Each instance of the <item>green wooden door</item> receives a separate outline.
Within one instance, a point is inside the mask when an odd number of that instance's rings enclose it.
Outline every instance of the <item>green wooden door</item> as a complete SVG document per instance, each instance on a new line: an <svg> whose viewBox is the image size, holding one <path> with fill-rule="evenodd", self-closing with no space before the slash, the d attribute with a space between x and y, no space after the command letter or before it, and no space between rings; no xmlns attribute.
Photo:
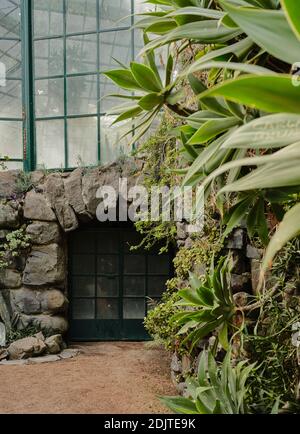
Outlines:
<svg viewBox="0 0 300 434"><path fill-rule="evenodd" d="M158 255L157 251L146 252L142 250L131 252L131 246L138 245L141 240L139 235L131 228L110 227L80 230L71 235L69 246L69 263L70 309L70 340L79 341L145 340L150 339L143 325L144 318L151 304L151 300L159 301L164 290L166 282L172 274L172 255Z"/></svg>

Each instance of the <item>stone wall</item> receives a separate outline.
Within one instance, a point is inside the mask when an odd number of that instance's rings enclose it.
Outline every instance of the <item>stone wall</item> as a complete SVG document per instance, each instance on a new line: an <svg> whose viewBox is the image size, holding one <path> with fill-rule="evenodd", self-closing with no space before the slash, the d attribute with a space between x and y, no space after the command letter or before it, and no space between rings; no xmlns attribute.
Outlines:
<svg viewBox="0 0 300 434"><path fill-rule="evenodd" d="M68 267L67 234L78 229L81 225L95 220L97 206L100 200L96 198L96 191L103 185L111 185L118 191L120 177L127 177L130 187L142 183L141 175L143 166L141 161L129 159L106 167L90 169L77 169L69 173L46 173L42 171L33 172L30 177L30 182L24 182L24 178L19 171L0 172L0 242L4 243L6 235L19 228L24 227L31 240L31 249L20 258L14 259L6 270L0 271L0 321L4 322L7 328L13 327L20 330L33 326L48 336L66 333L68 328L67 314L68 308ZM236 262L232 278L233 293L252 292L257 280L261 253L248 244L244 229L236 229L228 242L227 249L231 251ZM193 246L193 241L188 234L184 223L178 223L177 229L178 248L189 248Z"/></svg>
<svg viewBox="0 0 300 434"><path fill-rule="evenodd" d="M103 185L110 185L118 189L119 177L127 177L131 186L140 181L141 162L129 159L121 164L116 163L106 167L90 169L77 169L70 173L47 173L40 171L32 172L29 184L29 191L25 193L21 189L28 189L20 172L12 171L0 173L0 242L4 242L7 234L23 226L31 239L31 249L22 257L12 261L8 268L0 272L0 321L4 322L7 328L13 327L22 330L30 326L34 326L40 330L47 336L66 333L68 328L67 313L68 307L67 256L67 234L79 228L81 224L94 220L96 216L96 209L99 201L96 197L97 189Z"/></svg>

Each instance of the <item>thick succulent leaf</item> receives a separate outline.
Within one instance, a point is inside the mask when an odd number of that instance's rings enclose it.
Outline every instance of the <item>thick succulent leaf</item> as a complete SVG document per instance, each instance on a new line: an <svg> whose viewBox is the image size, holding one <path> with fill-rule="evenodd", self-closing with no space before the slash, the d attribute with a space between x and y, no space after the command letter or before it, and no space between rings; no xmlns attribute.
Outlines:
<svg viewBox="0 0 300 434"><path fill-rule="evenodd" d="M143 54L145 51L154 49L172 42L184 39L194 40L200 43L224 43L241 34L241 30L229 29L219 24L219 20L204 20L190 23L180 26L167 34L156 38L144 47L140 54Z"/></svg>
<svg viewBox="0 0 300 434"><path fill-rule="evenodd" d="M198 62L196 67L194 63L191 68L187 72L189 74L199 71L206 70L210 70L214 68L217 68L243 72L249 74L263 75L270 74L274 74L269 69L259 66L250 64L242 63L236 63L227 61L221 61L213 60L215 61ZM185 77L186 73L180 75Z"/></svg>
<svg viewBox="0 0 300 434"><path fill-rule="evenodd" d="M178 414L199 414L195 404L190 400L186 398L175 396L177 397L161 397L160 400L161 402L173 411Z"/></svg>
<svg viewBox="0 0 300 434"><path fill-rule="evenodd" d="M296 37L300 40L300 19L299 8L299 4L297 1L293 0L280 0L284 11L288 20L289 23L295 33Z"/></svg>
<svg viewBox="0 0 300 434"><path fill-rule="evenodd" d="M138 104L143 110L150 111L154 109L155 107L163 105L164 99L165 98L161 95L156 94L158 93L150 93L139 100Z"/></svg>
<svg viewBox="0 0 300 434"><path fill-rule="evenodd" d="M231 211L230 218L226 226L226 229L223 235L223 238L225 238L231 233L233 229L239 225L245 216L250 206L253 202L254 198L253 195L249 195L249 197L248 197L237 204Z"/></svg>
<svg viewBox="0 0 300 434"><path fill-rule="evenodd" d="M274 56L281 60L292 64L299 61L299 41L290 26L283 11L279 10L270 10L254 8L237 7L227 1L219 0L224 9L228 12L230 16L251 39L261 47Z"/></svg>
<svg viewBox="0 0 300 434"><path fill-rule="evenodd" d="M266 149L277 148L285 146L300 140L300 115L281 113L279 114L264 116L252 121L235 131L225 142L222 146L224 148L251 148Z"/></svg>
<svg viewBox="0 0 300 434"><path fill-rule="evenodd" d="M272 113L300 113L300 86L295 88L289 75L281 75L272 75L260 76L252 75L242 76L233 80L229 80L206 91L199 95L200 99L216 96L221 96L232 101Z"/></svg>
<svg viewBox="0 0 300 434"><path fill-rule="evenodd" d="M160 92L162 89L161 83L159 81L156 74L149 66L134 62L132 62L131 65L131 71L134 78L141 88L150 92Z"/></svg>
<svg viewBox="0 0 300 434"><path fill-rule="evenodd" d="M263 271L272 266L272 262L277 253L290 241L294 238L300 235L300 205L299 203L287 212L283 220L280 224L267 249L262 268Z"/></svg>
<svg viewBox="0 0 300 434"><path fill-rule="evenodd" d="M178 9L167 14L166 17L173 17L184 16L184 15L200 17L216 19L221 19L225 14L224 12L213 9L197 7L186 7Z"/></svg>
<svg viewBox="0 0 300 434"><path fill-rule="evenodd" d="M126 69L121 69L117 70L113 70L104 72L103 75L107 76L109 78L118 86L126 90L143 90L143 89L138 83L135 79L131 71Z"/></svg>
<svg viewBox="0 0 300 434"><path fill-rule="evenodd" d="M204 123L199 129L192 137L187 144L194 145L199 144L203 144L212 139L223 132L227 131L231 128L238 125L240 122L240 120L234 117L229 118L217 119L211 120Z"/></svg>
<svg viewBox="0 0 300 434"><path fill-rule="evenodd" d="M296 159L288 160L277 164L269 164L253 171L248 175L233 183L224 187L221 191L221 193L229 192L244 191L287 187L300 185L300 158Z"/></svg>

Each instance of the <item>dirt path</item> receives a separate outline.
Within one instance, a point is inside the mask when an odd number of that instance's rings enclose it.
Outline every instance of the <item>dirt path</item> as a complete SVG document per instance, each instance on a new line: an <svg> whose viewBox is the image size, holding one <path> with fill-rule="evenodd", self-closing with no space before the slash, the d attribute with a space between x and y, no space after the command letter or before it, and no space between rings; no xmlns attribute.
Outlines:
<svg viewBox="0 0 300 434"><path fill-rule="evenodd" d="M167 413L166 409L157 401L157 395L174 394L175 392L170 380L170 357L162 350L143 343L99 343L79 345L75 346L83 352L75 359L42 365L8 366L0 366L0 413L8 413L12 414L29 413L63 414L67 413L102 414L144 414Z"/></svg>

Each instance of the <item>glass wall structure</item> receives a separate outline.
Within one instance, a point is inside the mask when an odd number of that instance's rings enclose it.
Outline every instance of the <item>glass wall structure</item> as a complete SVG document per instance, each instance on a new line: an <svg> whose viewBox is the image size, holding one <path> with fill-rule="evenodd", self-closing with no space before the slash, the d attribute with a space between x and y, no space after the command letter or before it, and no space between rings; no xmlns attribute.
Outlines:
<svg viewBox="0 0 300 434"><path fill-rule="evenodd" d="M133 13L141 12L145 6L138 0L29 0L0 0L0 157L9 156L10 160L6 165L10 168L19 168L24 164L27 170L45 167L51 169L59 168L70 169L79 166L85 166L108 163L114 160L121 154L128 153L128 144L131 138L119 140L123 132L118 126L112 127L112 117L105 114L118 101L111 99L102 99L105 94L116 93L116 89L100 72L119 67L114 58L126 64L135 58L142 44L135 42L141 38L132 28L134 21Z"/></svg>

